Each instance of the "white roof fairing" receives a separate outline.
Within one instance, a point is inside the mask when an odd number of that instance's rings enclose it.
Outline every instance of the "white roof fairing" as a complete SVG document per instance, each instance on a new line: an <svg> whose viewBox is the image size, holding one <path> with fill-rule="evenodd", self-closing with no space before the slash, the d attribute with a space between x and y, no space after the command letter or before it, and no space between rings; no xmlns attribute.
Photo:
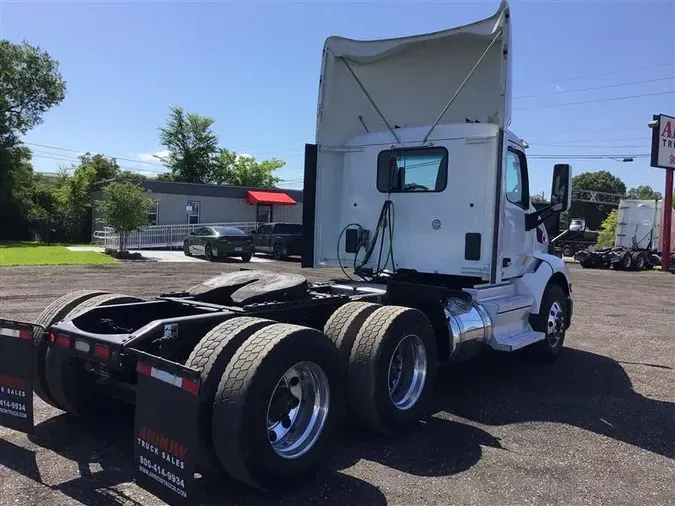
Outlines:
<svg viewBox="0 0 675 506"><path fill-rule="evenodd" d="M474 23L438 32L399 38L364 41L332 36L325 41L317 120L317 140L319 144L337 146L356 136L369 132L386 131L387 127L351 72L349 66L391 127L413 127L433 124L484 53L484 57L438 124L463 123L467 120L494 123L504 127L509 124L511 112L510 81L510 38L507 0L502 0L498 10L490 17Z"/></svg>

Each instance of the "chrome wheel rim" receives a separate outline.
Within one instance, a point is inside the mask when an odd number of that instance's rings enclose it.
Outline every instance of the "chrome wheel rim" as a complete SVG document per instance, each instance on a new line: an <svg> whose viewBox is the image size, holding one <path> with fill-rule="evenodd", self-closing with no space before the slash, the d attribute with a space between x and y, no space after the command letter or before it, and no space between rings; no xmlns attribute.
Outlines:
<svg viewBox="0 0 675 506"><path fill-rule="evenodd" d="M427 375L427 354L425 346L421 339L416 335L406 335L399 343L393 353L390 362L388 376L389 397L394 406L400 410L407 410L414 406L418 401L423 391Z"/></svg>
<svg viewBox="0 0 675 506"><path fill-rule="evenodd" d="M330 400L330 391L329 382L325 372L320 366L312 362L300 362L287 370L277 384L268 403L267 416L267 427L268 439L275 453L283 458L290 459L298 458L312 448L321 434L328 415Z"/></svg>
<svg viewBox="0 0 675 506"><path fill-rule="evenodd" d="M551 306L548 317L547 328L547 339L551 347L556 347L562 339L564 335L564 313L560 303L556 300Z"/></svg>

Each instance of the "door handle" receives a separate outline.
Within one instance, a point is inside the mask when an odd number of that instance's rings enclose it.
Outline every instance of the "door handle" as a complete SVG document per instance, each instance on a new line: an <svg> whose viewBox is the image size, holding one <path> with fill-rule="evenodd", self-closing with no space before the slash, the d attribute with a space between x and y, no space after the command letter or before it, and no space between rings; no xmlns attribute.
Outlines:
<svg viewBox="0 0 675 506"><path fill-rule="evenodd" d="M512 262L510 258L503 258L503 267L508 267L510 266Z"/></svg>

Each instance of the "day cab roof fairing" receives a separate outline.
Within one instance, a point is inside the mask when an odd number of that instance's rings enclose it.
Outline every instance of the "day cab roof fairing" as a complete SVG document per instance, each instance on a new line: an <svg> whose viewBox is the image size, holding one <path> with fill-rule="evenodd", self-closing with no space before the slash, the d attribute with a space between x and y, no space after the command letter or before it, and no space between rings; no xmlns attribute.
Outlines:
<svg viewBox="0 0 675 506"><path fill-rule="evenodd" d="M505 129L511 122L511 64L508 2L502 1L497 11L490 17L477 22L438 32L398 38L366 41L333 36L325 40L317 116L317 145L341 146L349 139L365 133L387 130L380 113L392 127L432 126L453 95L461 88L454 101L440 120L439 124L463 123L467 120L494 123ZM380 112L371 103L364 89Z"/></svg>
<svg viewBox="0 0 675 506"><path fill-rule="evenodd" d="M316 142L318 146L316 162L313 252L313 266L333 266L337 240L341 230L359 210L359 222L369 229L373 227L386 196L375 189L378 152L393 147L443 146L453 144L449 160L456 171L473 149L481 153L472 163L475 167L485 163L481 176L486 183L481 193L477 187L473 197L481 200L481 227L485 248L492 243L493 230L500 230L492 222L502 214L495 193L501 175L496 134L506 131L511 119L510 46L509 13L508 3L503 1L492 16L477 22L439 32L384 40L361 41L338 37L327 38L324 48L318 102ZM444 192L418 196L417 203L424 206L445 207L462 189L462 182L454 178ZM475 139L489 144L464 147L462 128L476 122L493 132L483 139ZM399 217L405 215L411 200L394 197ZM398 239L404 242L411 230L404 230L402 221L397 219ZM356 197L368 201L369 205L354 207ZM450 230L450 221L444 220L444 232ZM369 152L364 158L353 151ZM365 139L367 145L354 146ZM493 150L488 157L485 148ZM469 138L476 133L466 132Z"/></svg>

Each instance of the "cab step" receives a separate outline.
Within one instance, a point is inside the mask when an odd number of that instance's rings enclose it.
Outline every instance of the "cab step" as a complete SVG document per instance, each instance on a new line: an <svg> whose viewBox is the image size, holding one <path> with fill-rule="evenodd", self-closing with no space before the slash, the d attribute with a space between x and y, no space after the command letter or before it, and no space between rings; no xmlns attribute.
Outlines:
<svg viewBox="0 0 675 506"><path fill-rule="evenodd" d="M507 335L493 335L489 342L490 347L496 350L510 352L517 350L544 339L546 335L542 332L539 332L529 329L519 333Z"/></svg>

